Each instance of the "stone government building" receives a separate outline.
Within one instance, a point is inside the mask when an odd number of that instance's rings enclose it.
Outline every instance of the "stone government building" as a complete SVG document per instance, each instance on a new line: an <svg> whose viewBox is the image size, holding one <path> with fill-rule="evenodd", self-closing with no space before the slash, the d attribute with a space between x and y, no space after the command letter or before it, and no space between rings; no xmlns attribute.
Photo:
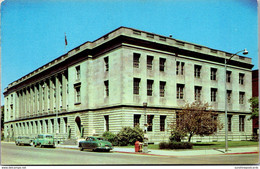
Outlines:
<svg viewBox="0 0 260 169"><path fill-rule="evenodd" d="M131 126L140 125L141 129L146 124L145 119L150 125L147 129L149 142L157 143L161 141L168 141L170 133L170 127L176 120L176 112L187 102L191 103L196 100L210 103L218 113L218 117L224 125L225 90L224 85L227 81L228 115L228 140L245 140L251 139L252 131L252 121L247 120L250 116L250 105L248 101L252 95L252 75L251 70L253 66L250 58L235 55L228 64L227 79L225 79L224 58L228 58L233 54L222 51L168 37L126 27L120 27L92 42L87 42L73 49L67 53L48 63L8 85L4 92L5 100L5 132L5 139L11 140L15 137L23 135L33 137L40 133L51 133L62 142L68 139L75 139L92 135L101 135L106 131L116 133L124 126ZM194 136L191 141L223 141L225 133L224 127L214 135L205 137Z"/></svg>

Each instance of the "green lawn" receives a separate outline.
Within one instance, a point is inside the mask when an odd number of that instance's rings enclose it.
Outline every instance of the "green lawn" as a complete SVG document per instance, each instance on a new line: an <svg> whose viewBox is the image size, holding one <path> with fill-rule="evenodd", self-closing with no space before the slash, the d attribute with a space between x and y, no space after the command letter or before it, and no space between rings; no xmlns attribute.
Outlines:
<svg viewBox="0 0 260 169"><path fill-rule="evenodd" d="M207 142L193 143L193 149L206 149L221 148L225 148L225 143L224 141L222 142ZM228 147L235 147L248 146L252 146L259 145L259 142L253 141L228 141ZM157 144L149 144L148 147L148 149L159 149L159 145ZM130 148L134 148L134 146L123 146L121 147Z"/></svg>

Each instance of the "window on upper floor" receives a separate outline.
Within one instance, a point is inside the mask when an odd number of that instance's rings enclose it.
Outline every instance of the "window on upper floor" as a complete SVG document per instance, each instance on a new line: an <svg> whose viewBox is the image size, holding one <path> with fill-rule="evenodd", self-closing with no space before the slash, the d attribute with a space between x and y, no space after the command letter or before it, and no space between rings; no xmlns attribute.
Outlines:
<svg viewBox="0 0 260 169"><path fill-rule="evenodd" d="M80 80L80 66L78 66L74 69L76 69L76 80Z"/></svg>
<svg viewBox="0 0 260 169"><path fill-rule="evenodd" d="M183 62L181 62L177 61L176 64L176 75L184 75L184 67L185 63Z"/></svg>
<svg viewBox="0 0 260 169"><path fill-rule="evenodd" d="M231 82L231 73L233 72L229 71L226 71L226 82L229 83Z"/></svg>
<svg viewBox="0 0 260 169"><path fill-rule="evenodd" d="M199 65L194 65L194 77L196 78L200 78L201 74L201 66Z"/></svg>
<svg viewBox="0 0 260 169"><path fill-rule="evenodd" d="M133 93L136 95L139 95L140 85L140 80L142 79L138 78L134 78L133 87L134 85L133 89Z"/></svg>
<svg viewBox="0 0 260 169"><path fill-rule="evenodd" d="M151 80L147 80L147 96L152 96L153 94L153 82L155 81Z"/></svg>
<svg viewBox="0 0 260 169"><path fill-rule="evenodd" d="M232 90L227 90L227 102L230 103L231 103L232 99Z"/></svg>
<svg viewBox="0 0 260 169"><path fill-rule="evenodd" d="M217 89L213 88L211 88L211 102L216 102L217 100Z"/></svg>
<svg viewBox="0 0 260 169"><path fill-rule="evenodd" d="M81 86L79 85L75 86L74 85L75 91L75 104L79 104L81 101Z"/></svg>
<svg viewBox="0 0 260 169"><path fill-rule="evenodd" d="M244 102L245 92L239 92L239 104L244 104Z"/></svg>
<svg viewBox="0 0 260 169"><path fill-rule="evenodd" d="M104 58L105 66L105 70L108 71L109 71L109 60L108 56Z"/></svg>
<svg viewBox="0 0 260 169"><path fill-rule="evenodd" d="M211 80L217 80L217 69L215 68L211 68Z"/></svg>
<svg viewBox="0 0 260 169"><path fill-rule="evenodd" d="M140 60L140 56L142 55L138 53L134 53L133 56L133 67L138 68L139 68Z"/></svg>
<svg viewBox="0 0 260 169"><path fill-rule="evenodd" d="M239 115L239 130L240 132L244 132L245 130L245 116L243 115Z"/></svg>
<svg viewBox="0 0 260 169"><path fill-rule="evenodd" d="M195 99L196 101L200 101L201 99L201 93L202 87L200 86L195 86Z"/></svg>
<svg viewBox="0 0 260 169"><path fill-rule="evenodd" d="M165 90L166 82L164 81L160 81L160 97L164 97L165 95Z"/></svg>
<svg viewBox="0 0 260 169"><path fill-rule="evenodd" d="M152 70L153 64L153 56L149 56L148 54L147 59L147 68L148 70Z"/></svg>
<svg viewBox="0 0 260 169"><path fill-rule="evenodd" d="M160 68L159 66L160 71L165 71L165 65L166 59L164 58L160 58L159 60L160 64Z"/></svg>
<svg viewBox="0 0 260 169"><path fill-rule="evenodd" d="M176 95L177 99L184 99L184 86L185 88L184 84L177 84L177 93L176 91L177 97Z"/></svg>
<svg viewBox="0 0 260 169"><path fill-rule="evenodd" d="M108 97L109 95L109 81L107 79L105 82L104 80L105 92L105 96Z"/></svg>
<svg viewBox="0 0 260 169"><path fill-rule="evenodd" d="M244 78L245 74L241 73L239 73L239 84L243 85L244 83Z"/></svg>

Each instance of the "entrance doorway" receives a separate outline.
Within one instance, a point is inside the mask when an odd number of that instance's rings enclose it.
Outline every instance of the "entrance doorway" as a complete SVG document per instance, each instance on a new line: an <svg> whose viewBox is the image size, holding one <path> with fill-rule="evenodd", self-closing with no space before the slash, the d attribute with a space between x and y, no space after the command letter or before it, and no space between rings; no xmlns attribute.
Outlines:
<svg viewBox="0 0 260 169"><path fill-rule="evenodd" d="M81 120L79 116L78 115L75 119L76 127L76 134L77 138L80 138L81 136L81 132L82 128L81 124Z"/></svg>

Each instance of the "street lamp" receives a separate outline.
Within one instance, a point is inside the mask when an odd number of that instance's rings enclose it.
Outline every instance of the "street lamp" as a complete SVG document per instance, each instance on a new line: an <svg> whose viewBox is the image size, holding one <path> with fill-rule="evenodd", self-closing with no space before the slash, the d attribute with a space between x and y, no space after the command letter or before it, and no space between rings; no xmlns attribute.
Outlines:
<svg viewBox="0 0 260 169"><path fill-rule="evenodd" d="M225 80L224 78L225 82L225 152L229 151L228 150L228 127L227 112L227 80L226 82L227 74L227 64L232 58L233 57L238 54L238 53L243 52L243 55L247 55L248 53L249 52L245 49L240 51L239 51L234 54L231 55L229 59L228 60L225 56Z"/></svg>

